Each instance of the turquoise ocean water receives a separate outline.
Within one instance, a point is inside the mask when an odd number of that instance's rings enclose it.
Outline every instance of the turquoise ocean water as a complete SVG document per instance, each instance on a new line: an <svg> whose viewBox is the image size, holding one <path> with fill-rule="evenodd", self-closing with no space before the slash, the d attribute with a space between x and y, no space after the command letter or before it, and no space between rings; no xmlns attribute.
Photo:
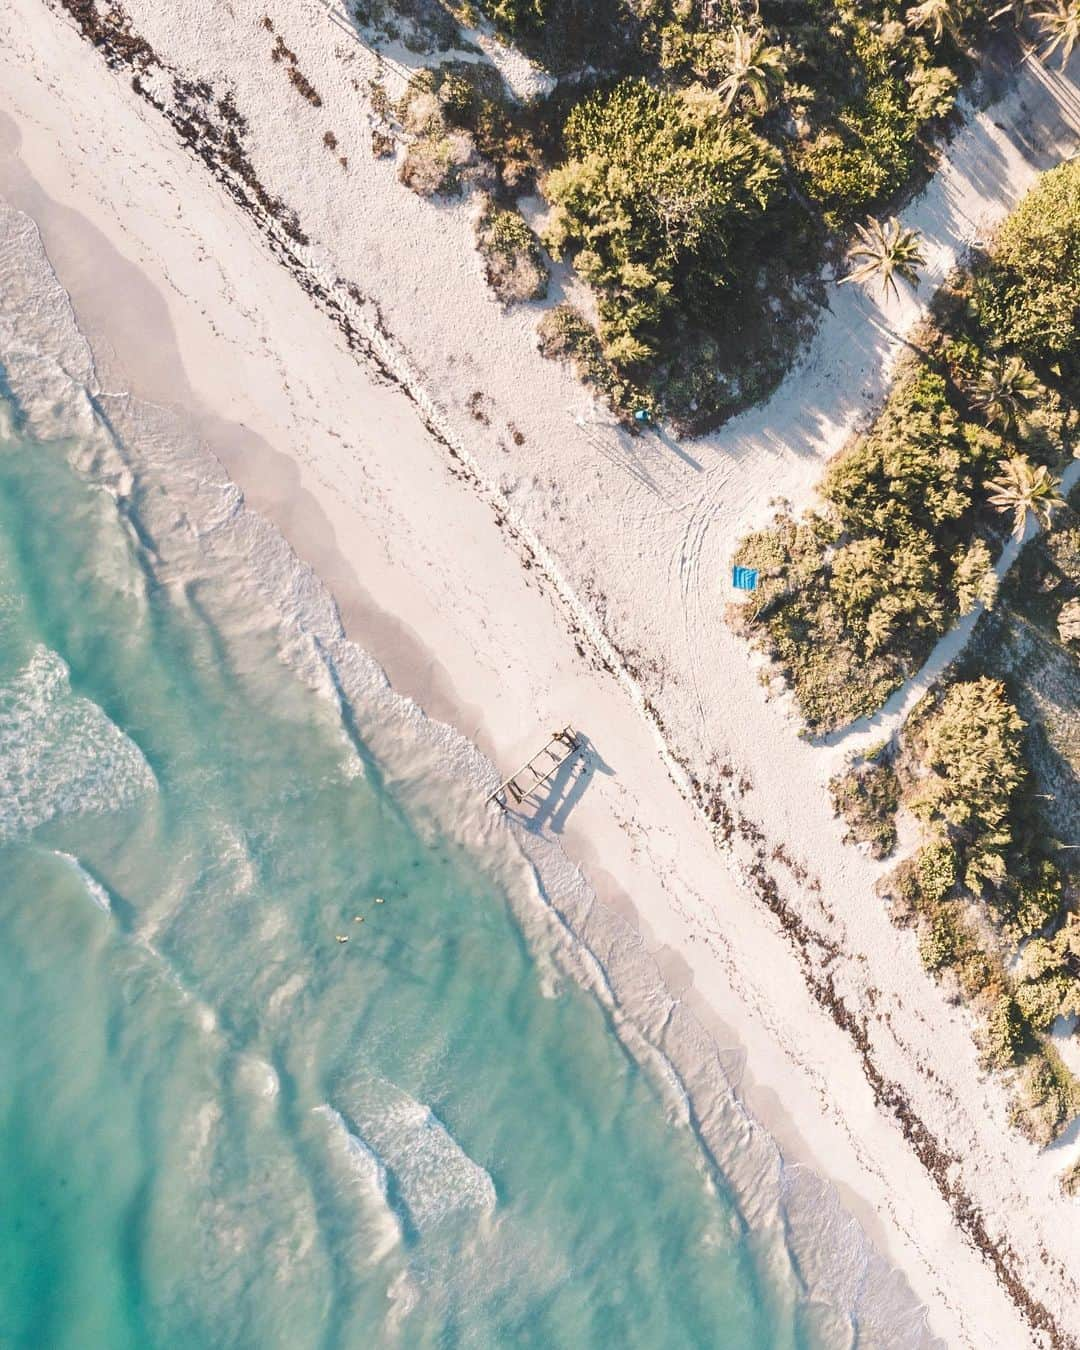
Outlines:
<svg viewBox="0 0 1080 1350"><path fill-rule="evenodd" d="M843 1254L844 1279L814 1283L818 1257L793 1250L791 1218L748 1202L748 1182L723 1175L691 1126L694 1112L646 1059L604 998L578 985L548 919L532 921L504 840L485 855L480 827L457 830L430 775L447 751L356 655L333 654L318 633L333 617L316 583L168 417L118 399L90 400L61 295L13 314L0 422L0 1051L0 1345L14 1348L500 1346L769 1348L846 1344L886 1306L893 1334L863 1343L921 1344L921 1320L888 1272L869 1273L865 1251ZM29 267L20 284L39 299L44 274ZM752 1147L732 1134L730 1160Z"/></svg>

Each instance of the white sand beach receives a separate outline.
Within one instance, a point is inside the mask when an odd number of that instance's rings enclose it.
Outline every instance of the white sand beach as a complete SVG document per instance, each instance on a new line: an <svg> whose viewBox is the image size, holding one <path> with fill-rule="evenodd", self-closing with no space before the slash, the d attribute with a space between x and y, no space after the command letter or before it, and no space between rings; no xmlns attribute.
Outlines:
<svg viewBox="0 0 1080 1350"><path fill-rule="evenodd" d="M537 304L506 312L489 294L473 244L473 202L425 202L398 184L393 162L371 158L367 79L398 77L315 0L160 5L124 0L133 28L157 54L141 95L127 67L109 68L58 0L11 0L0 16L0 201L31 216L95 353L101 386L186 410L256 510L270 516L334 593L348 635L378 659L396 690L473 741L491 761L493 784L569 721L589 738L592 772L536 827L555 834L603 902L633 923L670 991L742 1073L740 1096L789 1160L831 1184L839 1227L850 1214L925 1307L930 1332L952 1346L1070 1345L1080 1340L1080 1226L1055 1177L1078 1150L1075 1134L1042 1155L1007 1126L1004 1086L980 1069L967 1018L922 971L912 935L894 929L872 889L884 866L843 844L825 789L851 745L802 741L785 699L769 700L749 652L724 624L729 557L742 532L767 519L771 498L806 502L825 461L880 401L904 335L965 245L986 234L1045 167L1074 152L1080 139L1079 57L1065 75L1028 61L1004 101L969 115L928 188L903 215L924 232L930 265L919 294L888 305L835 285L807 357L770 400L709 437L680 444L662 431L633 438L596 410L570 373L536 352ZM232 95L256 180L296 213L306 244L243 208L167 120L176 93L162 69ZM270 59L267 15L322 100L306 103ZM662 1050L666 1023L641 1027Z"/></svg>

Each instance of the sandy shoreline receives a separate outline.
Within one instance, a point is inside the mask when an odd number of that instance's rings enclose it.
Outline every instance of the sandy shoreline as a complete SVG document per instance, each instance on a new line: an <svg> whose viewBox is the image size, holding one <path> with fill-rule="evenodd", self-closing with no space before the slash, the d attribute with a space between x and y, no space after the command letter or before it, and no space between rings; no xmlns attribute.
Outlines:
<svg viewBox="0 0 1080 1350"><path fill-rule="evenodd" d="M952 1344L1016 1346L1029 1335L988 1267L952 1226L947 1207L891 1118L879 1112L850 1039L807 993L797 961L775 918L745 888L747 856L729 873L705 827L662 771L653 730L630 704L617 680L580 655L563 611L535 573L525 572L490 510L425 433L412 406L388 383L372 379L265 248L257 232L183 152L169 129L39 0L22 0L0 22L4 35L0 135L0 196L33 215L96 355L104 384L120 377L137 396L194 410L202 432L256 508L277 521L297 552L331 586L349 633L385 667L395 687L462 732L505 770L513 768L548 726L571 719L590 733L612 774L597 772L566 820L562 841L606 901L637 924L672 987L728 1047L734 1041L750 1063L742 1094L788 1156L829 1178L881 1250L904 1270L938 1333ZM914 1063L944 1025L947 1051L964 1059L967 1027L929 986L903 985ZM965 1106L988 1115L987 1135L978 1136L958 1104L924 1082L920 1111L939 1133L983 1145L1002 1117L993 1085L978 1085ZM1038 1178L1031 1229L1017 1235L1026 1267L1045 1226L1060 1226L1069 1211L1049 1204L1049 1173ZM793 793L771 825L807 811L785 839L834 829ZM405 289L380 296L396 333L398 313L417 323L425 308ZM1009 1192L988 1175L978 1202L995 1224L1004 1223ZM982 1169L1024 1166L1027 1147L1007 1139ZM531 450L566 430L565 402L556 427L527 428ZM879 933L872 960L887 962L902 943ZM866 865L841 868L838 884L864 887ZM1062 1234L1051 1255L1075 1263L1075 1239ZM825 929L824 901L799 894L808 914ZM463 252L459 269L470 287L473 259ZM980 1082L966 1061L960 1090ZM379 191L407 196L391 179ZM906 1071L898 1050L889 1072Z"/></svg>

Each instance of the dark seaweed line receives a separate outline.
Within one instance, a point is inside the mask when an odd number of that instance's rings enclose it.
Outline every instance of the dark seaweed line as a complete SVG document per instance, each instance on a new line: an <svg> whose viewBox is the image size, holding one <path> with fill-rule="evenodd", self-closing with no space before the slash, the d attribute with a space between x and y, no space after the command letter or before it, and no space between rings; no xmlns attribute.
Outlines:
<svg viewBox="0 0 1080 1350"><path fill-rule="evenodd" d="M162 61L143 37L133 31L128 16L114 3L101 15L96 0L47 0L72 16L84 38L100 51L111 70L131 72L132 89L158 111L240 207L261 228L272 250L302 288L337 325L351 350L371 363L382 380L397 387L412 403L424 427L452 458L458 475L480 489L481 482L408 384L357 326L337 296L312 274L294 247L309 244L296 213L266 190L258 177L242 143L246 125L227 94L215 103L211 85L184 79ZM735 830L755 844L755 861L749 870L757 896L773 914L795 951L811 994L856 1047L876 1103L891 1114L950 1209L960 1229L993 1268L997 1280L1033 1329L1046 1335L1052 1350L1076 1350L1078 1342L1059 1327L1049 1310L1030 1294L1014 1270L1015 1252L989 1235L981 1212L967 1194L948 1177L955 1160L913 1110L902 1088L881 1073L874 1061L866 1021L846 1006L825 966L840 954L835 945L815 932L784 900L768 867L760 829L744 816L733 817L718 786L702 783L672 749L690 784L692 801L710 823L720 844L728 846ZM543 575L533 547L495 508L498 523L523 552L525 565ZM144 77L153 71L165 74L171 83L176 104L172 106L147 85ZM617 673L569 610L574 640L590 643L600 668ZM672 746L657 708L646 696L643 706L662 738ZM338 280L355 304L369 303L356 286ZM388 343L393 341L376 304L375 330ZM815 947L826 953L823 959L812 954Z"/></svg>

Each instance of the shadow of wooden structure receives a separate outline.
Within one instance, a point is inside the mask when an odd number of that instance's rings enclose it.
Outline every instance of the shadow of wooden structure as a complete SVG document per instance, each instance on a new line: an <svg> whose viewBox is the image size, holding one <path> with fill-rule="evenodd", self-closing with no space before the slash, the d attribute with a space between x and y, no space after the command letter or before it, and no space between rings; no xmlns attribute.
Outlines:
<svg viewBox="0 0 1080 1350"><path fill-rule="evenodd" d="M495 802L505 811L512 804L519 806L551 780L557 772L581 751L581 742L570 725L552 734L546 745L510 776L501 782L487 798L487 803Z"/></svg>

